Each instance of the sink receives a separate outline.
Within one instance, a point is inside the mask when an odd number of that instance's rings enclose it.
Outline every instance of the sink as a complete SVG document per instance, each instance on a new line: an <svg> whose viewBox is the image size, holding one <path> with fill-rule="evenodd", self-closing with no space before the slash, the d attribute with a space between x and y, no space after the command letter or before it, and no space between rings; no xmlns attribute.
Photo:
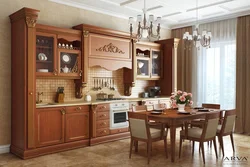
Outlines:
<svg viewBox="0 0 250 167"><path fill-rule="evenodd" d="M36 106L43 106L52 105L56 105L58 103L37 103Z"/></svg>

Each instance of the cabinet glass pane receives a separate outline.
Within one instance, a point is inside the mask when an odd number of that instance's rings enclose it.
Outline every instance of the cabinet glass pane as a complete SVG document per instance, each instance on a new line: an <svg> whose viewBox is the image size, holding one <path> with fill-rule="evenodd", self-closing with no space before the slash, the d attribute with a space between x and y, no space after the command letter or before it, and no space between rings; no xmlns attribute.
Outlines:
<svg viewBox="0 0 250 167"><path fill-rule="evenodd" d="M40 36L36 36L36 71L39 72L53 72L54 58L54 54L53 56L54 50L54 38L52 37Z"/></svg>
<svg viewBox="0 0 250 167"><path fill-rule="evenodd" d="M60 52L60 72L63 73L78 73L78 58L77 60L78 54L74 53L72 53Z"/></svg>
<svg viewBox="0 0 250 167"><path fill-rule="evenodd" d="M142 50L137 48L136 51L136 56L141 57L150 57L150 50Z"/></svg>
<svg viewBox="0 0 250 167"><path fill-rule="evenodd" d="M155 76L160 76L160 51L152 51L152 75Z"/></svg>
<svg viewBox="0 0 250 167"><path fill-rule="evenodd" d="M137 60L137 75L146 76L150 75L149 74L149 61L147 60Z"/></svg>

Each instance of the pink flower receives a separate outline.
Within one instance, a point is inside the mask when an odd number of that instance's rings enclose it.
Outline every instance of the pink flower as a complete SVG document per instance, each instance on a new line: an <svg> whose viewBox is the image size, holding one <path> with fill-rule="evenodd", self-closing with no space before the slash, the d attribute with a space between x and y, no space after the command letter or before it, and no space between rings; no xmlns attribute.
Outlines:
<svg viewBox="0 0 250 167"><path fill-rule="evenodd" d="M176 98L175 97L175 95L173 95L169 98L172 99Z"/></svg>
<svg viewBox="0 0 250 167"><path fill-rule="evenodd" d="M187 92L183 92L183 96L187 96L189 94Z"/></svg>
<svg viewBox="0 0 250 167"><path fill-rule="evenodd" d="M172 104L172 108L177 108L177 104L173 102Z"/></svg>
<svg viewBox="0 0 250 167"><path fill-rule="evenodd" d="M192 105L193 105L193 101L189 101L189 104Z"/></svg>
<svg viewBox="0 0 250 167"><path fill-rule="evenodd" d="M188 96L192 97L192 93L188 93Z"/></svg>
<svg viewBox="0 0 250 167"><path fill-rule="evenodd" d="M182 94L182 92L183 91L179 90L178 89L177 94Z"/></svg>
<svg viewBox="0 0 250 167"><path fill-rule="evenodd" d="M185 96L180 96L179 100L180 98L180 101L185 102L186 99Z"/></svg>

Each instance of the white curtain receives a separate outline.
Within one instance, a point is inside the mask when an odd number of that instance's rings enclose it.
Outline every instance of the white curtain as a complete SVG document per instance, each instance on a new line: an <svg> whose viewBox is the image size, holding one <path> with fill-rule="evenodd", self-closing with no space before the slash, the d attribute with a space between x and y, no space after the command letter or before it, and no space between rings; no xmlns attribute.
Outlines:
<svg viewBox="0 0 250 167"><path fill-rule="evenodd" d="M236 84L236 27L237 19L232 19L199 25L199 31L200 35L203 30L212 31L211 48L207 49L201 46L200 49L194 49L193 55L194 59L194 65L192 71L193 71L192 86L194 105L199 106L203 103L215 103L220 104L222 109L231 109L235 108Z"/></svg>

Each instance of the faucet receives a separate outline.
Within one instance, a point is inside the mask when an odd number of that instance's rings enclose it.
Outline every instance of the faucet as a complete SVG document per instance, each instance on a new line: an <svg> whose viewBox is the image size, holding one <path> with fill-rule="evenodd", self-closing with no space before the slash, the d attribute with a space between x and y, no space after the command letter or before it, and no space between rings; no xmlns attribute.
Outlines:
<svg viewBox="0 0 250 167"><path fill-rule="evenodd" d="M38 96L36 103L39 104L37 103L42 103L42 100L40 100L40 95L43 95L43 92L37 92Z"/></svg>

